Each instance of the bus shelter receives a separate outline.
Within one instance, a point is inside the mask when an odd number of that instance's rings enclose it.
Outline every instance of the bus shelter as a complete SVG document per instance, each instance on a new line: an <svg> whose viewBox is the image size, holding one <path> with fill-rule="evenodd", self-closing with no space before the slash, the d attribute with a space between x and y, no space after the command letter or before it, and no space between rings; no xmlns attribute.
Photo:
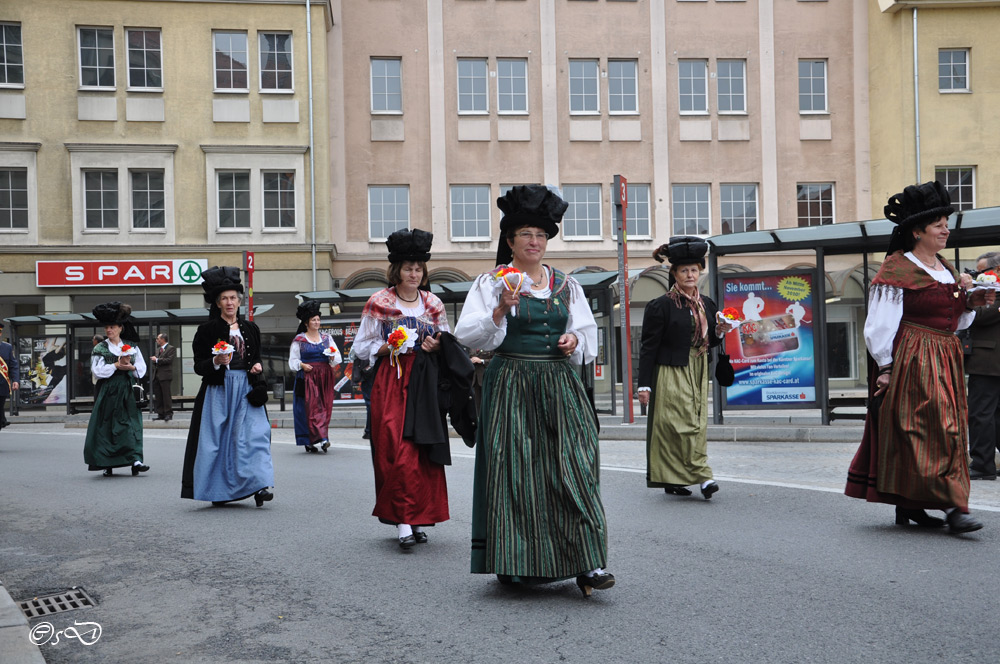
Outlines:
<svg viewBox="0 0 1000 664"><path fill-rule="evenodd" d="M827 349L826 320L827 285L825 265L826 257L834 255L857 254L862 256L863 264L865 307L866 313L870 274L869 261L873 255L884 254L895 224L885 219L811 227L773 229L714 236L708 239L709 245L708 267L713 298L722 305L725 294L723 286L724 274L720 273L719 259L724 256L782 252L814 252L815 256L812 278L815 290L813 316L814 344L817 349ZM954 250L955 267L959 267L959 250L963 248L993 246L1000 242L1000 206L955 212L949 219L950 234L946 248ZM826 352L817 352L815 360L816 407L820 407L823 424L829 424L832 410L837 404L831 402L828 387L828 365ZM715 423L722 424L726 400L723 386L713 383L713 418Z"/></svg>

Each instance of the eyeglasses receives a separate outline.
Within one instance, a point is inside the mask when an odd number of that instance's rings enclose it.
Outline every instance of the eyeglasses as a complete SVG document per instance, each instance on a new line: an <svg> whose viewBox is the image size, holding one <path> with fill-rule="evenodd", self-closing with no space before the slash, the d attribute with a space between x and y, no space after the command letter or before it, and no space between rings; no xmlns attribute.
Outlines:
<svg viewBox="0 0 1000 664"><path fill-rule="evenodd" d="M525 241L530 241L534 239L538 241L546 241L549 236L545 232L535 233L527 231L522 231L515 234L515 238L516 237L520 238Z"/></svg>

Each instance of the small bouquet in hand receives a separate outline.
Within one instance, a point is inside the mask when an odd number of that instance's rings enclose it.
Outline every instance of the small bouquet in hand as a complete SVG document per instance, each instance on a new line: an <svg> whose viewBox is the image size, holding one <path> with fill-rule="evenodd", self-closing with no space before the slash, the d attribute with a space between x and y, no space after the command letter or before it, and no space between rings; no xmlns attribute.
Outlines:
<svg viewBox="0 0 1000 664"><path fill-rule="evenodd" d="M331 358L335 357L339 354L339 350L335 344L331 343L328 347L324 348L323 355Z"/></svg>
<svg viewBox="0 0 1000 664"><path fill-rule="evenodd" d="M399 355L404 354L410 349L414 347L418 336L416 329L407 328L400 325L388 335L387 341L390 351L390 364L396 366L397 370L397 378L401 378L401 367L397 359Z"/></svg>
<svg viewBox="0 0 1000 664"><path fill-rule="evenodd" d="M121 346L120 353L120 361L124 360L124 363L132 363L132 356L136 355L137 351L137 348L126 343Z"/></svg>
<svg viewBox="0 0 1000 664"><path fill-rule="evenodd" d="M213 355L221 355L230 354L234 352L234 347L227 342L220 340L213 346L212 351Z"/></svg>
<svg viewBox="0 0 1000 664"><path fill-rule="evenodd" d="M525 273L512 267L504 266L490 273L491 278L493 279L494 291L498 296L504 291L517 292L523 293L530 292L530 288L533 283L532 279ZM511 308L511 314L516 317L517 315L516 307Z"/></svg>
<svg viewBox="0 0 1000 664"><path fill-rule="evenodd" d="M733 307L729 307L717 312L717 322L727 324L729 328L726 333L736 329L742 321L743 319L737 309Z"/></svg>
<svg viewBox="0 0 1000 664"><path fill-rule="evenodd" d="M1000 284L998 284L998 274L993 270L987 270L976 276L975 281L976 287L983 287L992 289L996 289L1000 288Z"/></svg>

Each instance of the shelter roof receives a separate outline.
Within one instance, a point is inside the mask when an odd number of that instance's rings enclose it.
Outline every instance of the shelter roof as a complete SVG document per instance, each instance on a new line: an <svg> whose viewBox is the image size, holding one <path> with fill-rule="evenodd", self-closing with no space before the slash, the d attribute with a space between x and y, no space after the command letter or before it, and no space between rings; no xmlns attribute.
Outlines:
<svg viewBox="0 0 1000 664"><path fill-rule="evenodd" d="M208 308L184 308L159 310L133 311L131 315L137 324L170 324L177 325L201 323L205 321L208 312ZM73 327L98 327L102 326L91 313L47 314L28 316L17 316L6 319L12 326L27 325L38 325L63 324ZM254 313L255 317L272 309L274 305L270 304L254 306Z"/></svg>

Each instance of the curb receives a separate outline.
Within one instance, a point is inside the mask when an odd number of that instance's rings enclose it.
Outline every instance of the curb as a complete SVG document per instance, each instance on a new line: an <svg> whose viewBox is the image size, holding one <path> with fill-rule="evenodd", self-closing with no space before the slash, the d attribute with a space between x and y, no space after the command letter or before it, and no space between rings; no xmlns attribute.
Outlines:
<svg viewBox="0 0 1000 664"><path fill-rule="evenodd" d="M32 643L29 637L30 631L27 619L13 600L0 579L0 650L4 664L46 664L38 646Z"/></svg>

